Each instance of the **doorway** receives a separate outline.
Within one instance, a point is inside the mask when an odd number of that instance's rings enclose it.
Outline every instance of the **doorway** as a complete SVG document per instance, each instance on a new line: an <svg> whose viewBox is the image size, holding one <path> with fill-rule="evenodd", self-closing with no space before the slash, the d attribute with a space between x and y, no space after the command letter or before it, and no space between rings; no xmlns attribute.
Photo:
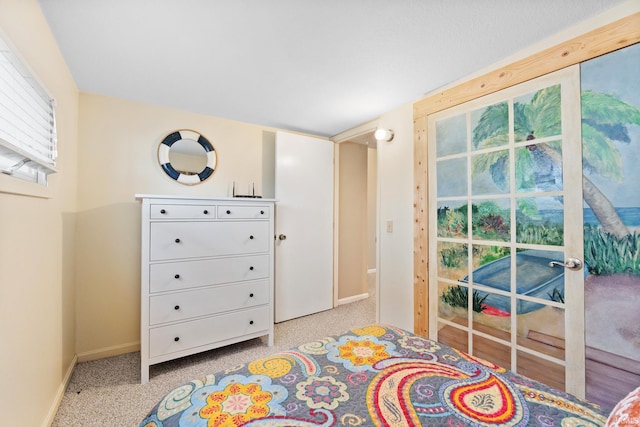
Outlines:
<svg viewBox="0 0 640 427"><path fill-rule="evenodd" d="M336 263L334 299L334 306L345 304L367 298L375 298L376 282L377 207L377 152L375 139L372 130L338 143L336 147L336 183Z"/></svg>

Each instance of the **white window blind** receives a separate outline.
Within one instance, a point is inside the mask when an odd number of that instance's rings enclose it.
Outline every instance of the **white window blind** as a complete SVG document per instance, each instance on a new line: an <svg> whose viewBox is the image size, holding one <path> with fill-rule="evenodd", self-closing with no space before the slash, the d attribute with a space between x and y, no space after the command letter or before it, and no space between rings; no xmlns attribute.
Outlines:
<svg viewBox="0 0 640 427"><path fill-rule="evenodd" d="M0 172L22 179L46 185L46 176L55 171L57 153L56 144L55 108L54 101L4 40L0 36Z"/></svg>

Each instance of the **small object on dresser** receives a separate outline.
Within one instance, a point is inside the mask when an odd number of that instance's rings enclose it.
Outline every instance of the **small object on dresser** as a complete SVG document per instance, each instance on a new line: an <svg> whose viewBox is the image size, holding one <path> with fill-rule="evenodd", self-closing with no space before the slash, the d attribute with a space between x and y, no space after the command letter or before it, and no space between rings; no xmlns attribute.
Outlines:
<svg viewBox="0 0 640 427"><path fill-rule="evenodd" d="M244 195L238 194L235 193L235 182L233 182L232 192L232 196L235 198L262 198L262 196L260 195L256 195L255 192L255 183L252 183L252 194L248 195Z"/></svg>

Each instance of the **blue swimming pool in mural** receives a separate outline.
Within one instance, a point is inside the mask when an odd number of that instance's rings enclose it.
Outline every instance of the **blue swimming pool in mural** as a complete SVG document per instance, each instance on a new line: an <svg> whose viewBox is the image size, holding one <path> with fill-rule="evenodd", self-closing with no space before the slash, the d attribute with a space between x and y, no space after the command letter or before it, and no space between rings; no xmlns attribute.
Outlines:
<svg viewBox="0 0 640 427"><path fill-rule="evenodd" d="M548 300L552 300L553 295L564 295L564 277L565 271L563 267L550 267L549 262L554 261L563 263L563 253L557 251L528 250L516 253L516 293L520 295ZM507 256L481 266L472 272L473 282L477 284L508 292L510 291L511 266L511 257ZM505 313L511 313L511 302L509 297L496 294L478 291L478 297L486 297L483 304L488 307L494 308ZM516 298L516 309L518 314L524 314L543 308L544 304ZM469 283L469 275L459 281Z"/></svg>

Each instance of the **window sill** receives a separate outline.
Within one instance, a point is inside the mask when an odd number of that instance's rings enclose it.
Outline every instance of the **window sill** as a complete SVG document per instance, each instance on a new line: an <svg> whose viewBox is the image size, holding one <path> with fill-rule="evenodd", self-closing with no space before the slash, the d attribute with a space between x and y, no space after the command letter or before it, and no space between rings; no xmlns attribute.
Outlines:
<svg viewBox="0 0 640 427"><path fill-rule="evenodd" d="M49 187L35 183L21 180L2 173L0 173L0 193L4 193L24 196L49 199L52 198L52 193Z"/></svg>

